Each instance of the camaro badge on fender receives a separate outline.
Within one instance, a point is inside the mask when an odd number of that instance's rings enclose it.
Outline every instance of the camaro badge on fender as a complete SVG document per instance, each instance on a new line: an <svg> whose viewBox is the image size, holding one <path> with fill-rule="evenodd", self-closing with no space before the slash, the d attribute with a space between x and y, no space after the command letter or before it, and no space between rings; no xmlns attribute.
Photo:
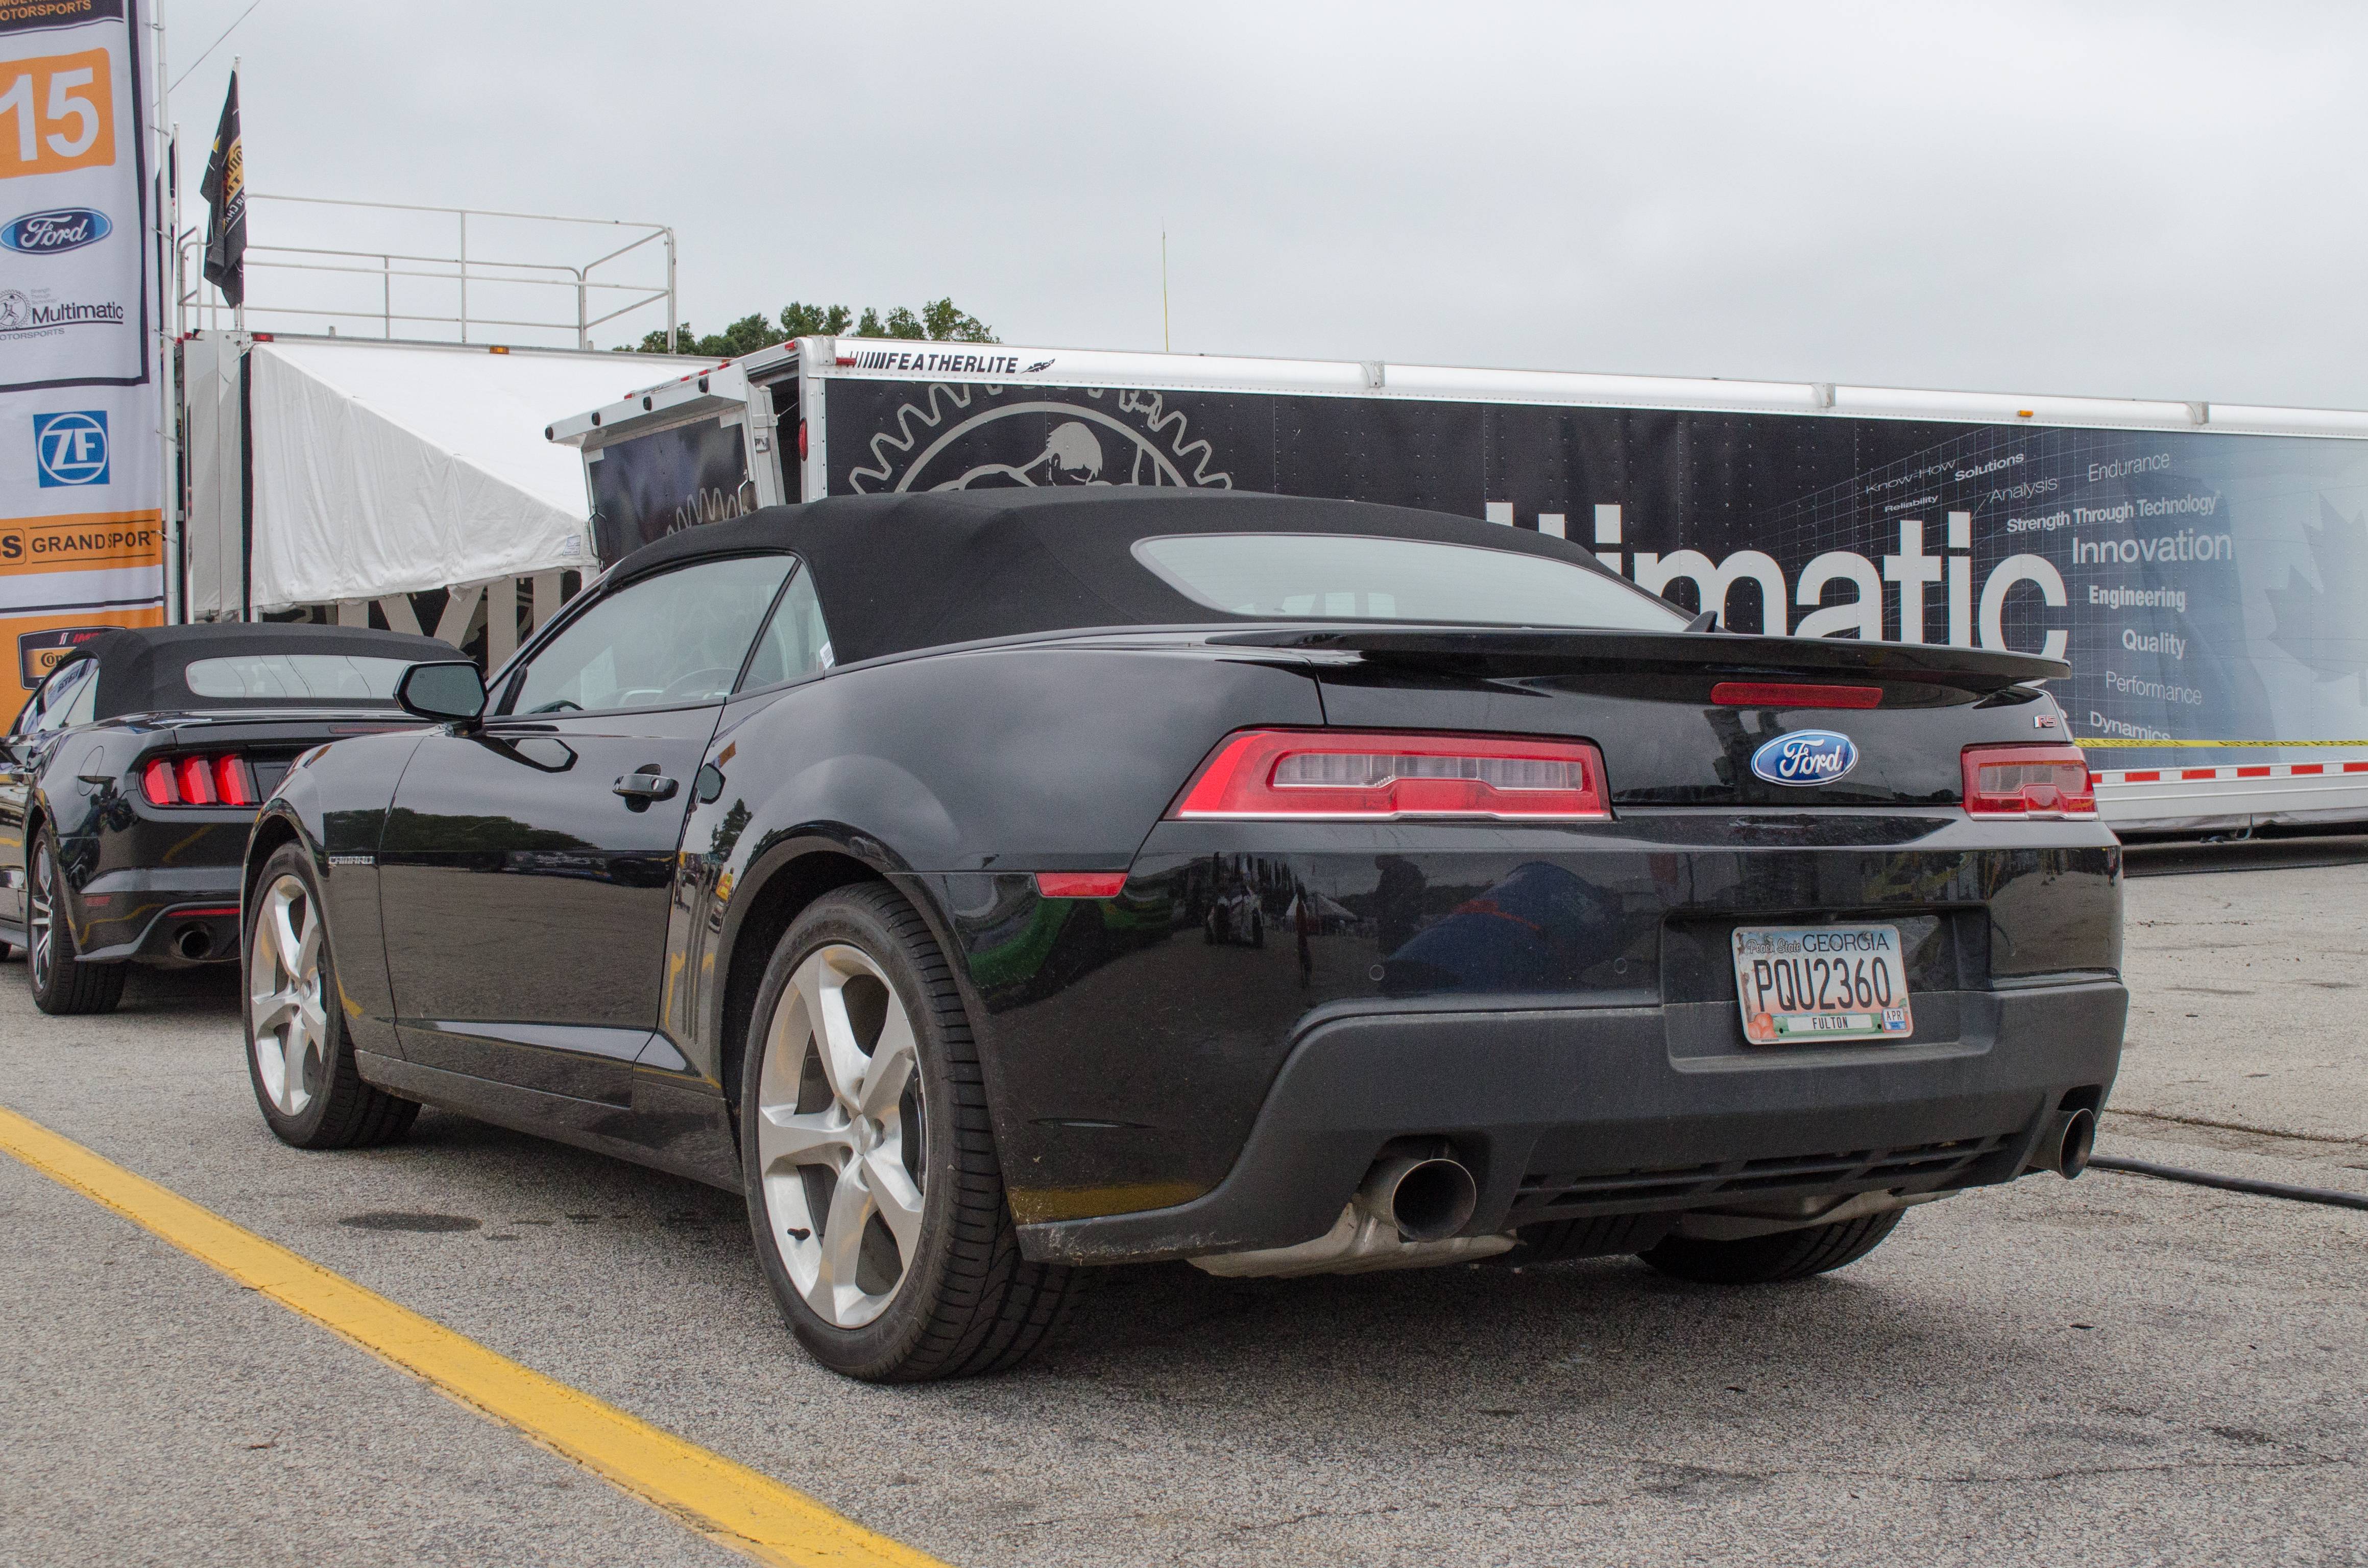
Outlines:
<svg viewBox="0 0 2368 1568"><path fill-rule="evenodd" d="M1851 771L1860 758L1856 745L1848 736L1833 731L1805 730L1781 734L1760 746L1751 757L1751 770L1757 777L1772 783L1790 786L1819 786L1840 778Z"/></svg>

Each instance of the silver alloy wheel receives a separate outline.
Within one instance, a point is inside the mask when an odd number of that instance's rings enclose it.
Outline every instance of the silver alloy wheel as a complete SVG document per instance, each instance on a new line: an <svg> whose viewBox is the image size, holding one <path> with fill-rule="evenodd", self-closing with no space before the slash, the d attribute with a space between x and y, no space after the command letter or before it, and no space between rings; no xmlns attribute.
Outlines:
<svg viewBox="0 0 2368 1568"><path fill-rule="evenodd" d="M54 959L55 915L51 892L53 862L46 841L37 843L28 890L28 960L30 982L37 991L47 985Z"/></svg>
<svg viewBox="0 0 2368 1568"><path fill-rule="evenodd" d="M795 1290L822 1321L838 1328L860 1328L886 1311L916 1258L923 1215L926 1125L914 1030L902 999L880 965L856 947L832 943L803 960L777 1003L768 1028L757 1090L757 1125L760 1176L768 1233Z"/></svg>
<svg viewBox="0 0 2368 1568"><path fill-rule="evenodd" d="M310 893L299 877L284 873L263 893L255 919L247 976L252 1047L257 1074L273 1106L289 1118L302 1115L312 1103L324 1074L327 1030L320 960L323 928Z"/></svg>

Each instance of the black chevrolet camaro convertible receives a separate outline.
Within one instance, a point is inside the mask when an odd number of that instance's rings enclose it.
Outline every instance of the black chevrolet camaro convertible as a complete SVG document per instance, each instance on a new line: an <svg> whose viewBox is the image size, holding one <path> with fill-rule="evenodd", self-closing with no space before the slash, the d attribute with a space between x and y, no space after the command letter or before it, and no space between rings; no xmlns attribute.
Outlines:
<svg viewBox="0 0 2368 1568"><path fill-rule="evenodd" d="M452 657L450 647L422 637L304 625L222 623L104 631L79 644L42 680L0 744L0 942L24 948L36 1004L51 1014L107 1011L119 1000L130 961L169 966L236 960L238 952L242 855L259 804L302 750L357 730L418 727L393 700L393 685L415 661Z"/></svg>
<svg viewBox="0 0 2368 1568"><path fill-rule="evenodd" d="M427 1103L744 1191L765 1273L793 1331L822 1362L855 1377L905 1381L995 1369L1025 1356L1061 1316L1085 1265L1180 1258L1232 1277L1628 1254L1692 1281L1758 1283L1816 1274L1865 1255L1912 1205L2039 1169L2078 1174L2122 1048L2121 862L2045 680L2066 666L2009 653L1729 635L1631 585L1564 540L1441 514L1270 495L1110 490L835 498L679 532L627 558L484 685L465 663L413 669L398 697L436 728L345 739L301 759L259 816L246 859L249 1061L264 1115L288 1142L324 1148L394 1138Z"/></svg>

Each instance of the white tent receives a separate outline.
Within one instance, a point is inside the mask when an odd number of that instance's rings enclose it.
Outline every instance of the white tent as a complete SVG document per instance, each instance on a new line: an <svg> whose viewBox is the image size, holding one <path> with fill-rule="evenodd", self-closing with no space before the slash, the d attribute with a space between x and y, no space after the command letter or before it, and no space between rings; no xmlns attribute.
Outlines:
<svg viewBox="0 0 2368 1568"><path fill-rule="evenodd" d="M220 436L236 430L233 412L219 405L200 420L199 387L210 384L224 403L237 394L235 358L219 344L204 376L190 375L192 441L188 612L196 617L372 598L570 568L594 570L586 490L578 454L544 437L552 418L716 363L672 357L285 338L254 342L245 369L249 511L237 512L233 455Z"/></svg>

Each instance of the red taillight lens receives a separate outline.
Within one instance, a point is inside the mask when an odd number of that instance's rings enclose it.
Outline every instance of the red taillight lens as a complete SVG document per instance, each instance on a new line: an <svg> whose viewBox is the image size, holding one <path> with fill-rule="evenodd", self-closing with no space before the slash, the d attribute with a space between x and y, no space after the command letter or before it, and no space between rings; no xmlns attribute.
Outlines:
<svg viewBox="0 0 2368 1568"><path fill-rule="evenodd" d="M1172 819L1248 818L1314 818L1385 820L1407 817L1478 817L1568 821L1609 818L1602 758L1588 743L1490 736L1300 731L1247 731L1228 738L1201 767L1169 812Z"/></svg>
<svg viewBox="0 0 2368 1568"><path fill-rule="evenodd" d="M1833 685L1736 682L1720 682L1712 687L1711 702L1719 706L1800 709L1873 709L1881 705L1883 694L1881 687Z"/></svg>
<svg viewBox="0 0 2368 1568"><path fill-rule="evenodd" d="M2093 783L2083 753L2077 745L1973 745L1963 752L1964 802L1968 813L1976 817L2093 818L2097 813Z"/></svg>
<svg viewBox="0 0 2368 1568"><path fill-rule="evenodd" d="M256 804L256 800L252 774L245 759L236 756L225 755L213 760L213 778L217 797L222 804L243 806Z"/></svg>
<svg viewBox="0 0 2368 1568"><path fill-rule="evenodd" d="M177 782L183 803L190 805L208 805L220 803L214 789L212 771L209 759L201 756L189 756L180 759L176 766Z"/></svg>
<svg viewBox="0 0 2368 1568"><path fill-rule="evenodd" d="M259 803L256 777L246 758L232 754L214 756L189 755L152 759L141 768L142 790L150 805L181 807L219 805L250 807Z"/></svg>

